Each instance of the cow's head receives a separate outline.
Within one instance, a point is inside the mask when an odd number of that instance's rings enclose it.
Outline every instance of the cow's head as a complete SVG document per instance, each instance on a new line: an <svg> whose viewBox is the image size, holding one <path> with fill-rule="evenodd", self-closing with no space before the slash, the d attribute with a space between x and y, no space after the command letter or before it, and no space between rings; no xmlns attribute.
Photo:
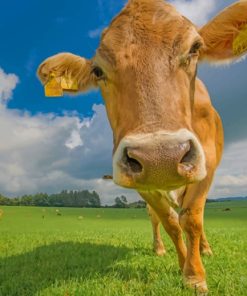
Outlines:
<svg viewBox="0 0 247 296"><path fill-rule="evenodd" d="M107 112L114 136L114 148L113 165L114 181L119 185L140 190L155 189L171 190L186 184L202 180L207 175L205 155L201 144L193 130L193 104L196 72L198 60L205 59L215 62L224 62L238 58L246 52L246 47L239 50L234 50L233 42L241 31L246 29L247 19L247 1L238 2L222 12L214 19L201 29L197 29L191 22L177 12L174 7L162 0L132 0L112 22L108 28L103 32L100 45L94 58L89 60L70 54L59 54L48 59L40 66L38 74L44 84L51 71L58 76L66 74L77 80L81 92L92 87L99 87L104 98Z"/></svg>

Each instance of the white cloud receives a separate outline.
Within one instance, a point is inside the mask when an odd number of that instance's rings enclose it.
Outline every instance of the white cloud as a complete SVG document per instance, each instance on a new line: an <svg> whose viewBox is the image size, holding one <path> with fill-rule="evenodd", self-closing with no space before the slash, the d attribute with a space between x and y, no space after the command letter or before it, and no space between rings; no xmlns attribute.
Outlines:
<svg viewBox="0 0 247 296"><path fill-rule="evenodd" d="M95 113L92 119L87 119L81 120L76 116L54 116L53 114L32 116L28 113L24 113L14 110L10 110L4 107L0 109L0 133L1 137L0 148L0 183L1 193L12 196L38 192L58 192L64 189L83 189L96 190L102 198L103 202L113 203L116 196L125 193L127 194L129 200L138 199L137 195L131 191L127 191L116 186L110 181L104 181L100 178L105 174L111 174L111 168L112 135L107 120L104 106L96 104L93 108Z"/></svg>
<svg viewBox="0 0 247 296"><path fill-rule="evenodd" d="M82 140L80 136L80 134L78 130L73 130L71 133L71 135L69 139L65 142L65 146L71 149L74 149L80 146L83 146L84 145Z"/></svg>
<svg viewBox="0 0 247 296"><path fill-rule="evenodd" d="M246 189L247 183L247 175L236 175L238 176L232 175L226 175L219 178L217 186L229 186L236 187L245 186Z"/></svg>
<svg viewBox="0 0 247 296"><path fill-rule="evenodd" d="M218 197L241 196L247 196L247 152L246 154L247 148L247 141L245 140L238 142L234 143L228 146L224 154L222 162L217 172L212 189L210 193L210 197Z"/></svg>
<svg viewBox="0 0 247 296"><path fill-rule="evenodd" d="M176 7L178 11L189 19L197 25L202 25L206 23L209 19L211 15L216 9L216 0L206 0L208 1L202 0L193 0L189 1L183 0L171 0L170 2Z"/></svg>
<svg viewBox="0 0 247 296"><path fill-rule="evenodd" d="M92 39L94 39L100 37L101 34L103 30L103 27L100 27L89 31L88 34L88 36Z"/></svg>
<svg viewBox="0 0 247 296"><path fill-rule="evenodd" d="M15 88L17 84L19 81L18 77L14 74L6 74L0 67L0 103L6 103L12 96L12 92Z"/></svg>

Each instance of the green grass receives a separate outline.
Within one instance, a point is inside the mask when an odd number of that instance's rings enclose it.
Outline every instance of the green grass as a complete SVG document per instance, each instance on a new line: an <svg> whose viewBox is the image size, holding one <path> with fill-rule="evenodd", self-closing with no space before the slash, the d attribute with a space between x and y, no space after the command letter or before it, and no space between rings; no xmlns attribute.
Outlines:
<svg viewBox="0 0 247 296"><path fill-rule="evenodd" d="M127 210L111 209L60 209L62 216L57 216L54 208L47 209L24 207L0 207L5 212L0 220L0 296L54 295L79 296L95 295L100 296L122 296L163 295L167 296L196 295L183 287L175 250L167 235L163 232L164 241L168 252L166 256L162 258L156 257L151 251L152 239L151 226L145 209L131 209ZM208 204L205 215L205 226L208 238L214 252L214 258L203 258L207 273L207 277L211 295L230 296L247 295L247 261L246 257L247 243L247 202L226 202ZM232 211L221 211L229 207Z"/></svg>

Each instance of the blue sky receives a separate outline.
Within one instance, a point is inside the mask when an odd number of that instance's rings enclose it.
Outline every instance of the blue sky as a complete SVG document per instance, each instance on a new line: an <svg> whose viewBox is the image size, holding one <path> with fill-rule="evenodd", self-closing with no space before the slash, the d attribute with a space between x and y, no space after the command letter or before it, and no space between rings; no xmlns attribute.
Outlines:
<svg viewBox="0 0 247 296"><path fill-rule="evenodd" d="M0 22L1 41L0 48L0 130L2 141L0 148L0 185L3 193L12 196L40 191L55 192L65 188L72 189L88 188L98 190L106 202L112 202L115 195L125 193L131 200L138 197L132 192L121 189L110 183L103 183L100 179L102 174L111 172L112 135L107 120L101 96L97 90L84 95L54 99L45 99L43 89L36 76L36 70L40 62L49 56L59 52L68 51L89 58L93 56L98 45L101 31L119 11L126 1L102 0L84 1L80 0L62 1L53 0L19 1L1 1ZM220 67L199 66L199 75L208 87L214 104L224 122L226 138L226 148L225 157L219 170L210 196L246 195L247 177L247 147L247 92L246 88L247 80L247 60L233 65ZM233 2L232 0L193 0L189 1L175 0L172 1L180 11L199 25L205 23L222 8Z"/></svg>
<svg viewBox="0 0 247 296"><path fill-rule="evenodd" d="M72 99L68 97L57 100L44 100L43 90L37 79L35 74L38 64L47 57L56 53L64 51L69 51L89 58L93 56L99 41L99 36L98 32L108 24L110 20L119 10L123 5L123 1L115 1L117 4L112 1L99 1L95 0L89 1L76 0L68 1L47 0L37 1L18 0L14 1L2 1L1 5L0 20L1 39L6 41L1 44L0 66L9 72L14 73L19 77L21 82L16 88L14 99L9 103L8 107L28 110L33 113L42 112L53 112L60 113L66 110L76 110L84 115L92 115L92 105L95 103L102 103L101 96L96 92L84 95L83 98Z"/></svg>

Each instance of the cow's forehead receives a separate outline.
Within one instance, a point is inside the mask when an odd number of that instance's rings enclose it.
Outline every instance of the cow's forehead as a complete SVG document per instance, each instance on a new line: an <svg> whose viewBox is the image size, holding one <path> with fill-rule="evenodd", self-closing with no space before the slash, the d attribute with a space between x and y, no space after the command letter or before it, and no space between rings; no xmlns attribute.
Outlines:
<svg viewBox="0 0 247 296"><path fill-rule="evenodd" d="M115 17L108 28L102 33L101 43L97 52L105 61L113 65L117 62L122 55L124 55L126 59L131 58L135 53L135 58L138 58L138 54L142 48L142 54L148 54L151 52L158 55L165 50L166 54L175 55L179 49L183 49L184 43L189 40L195 38L197 31L194 25L180 14L176 10L173 6L162 1L156 0L131 0L120 14Z"/></svg>

